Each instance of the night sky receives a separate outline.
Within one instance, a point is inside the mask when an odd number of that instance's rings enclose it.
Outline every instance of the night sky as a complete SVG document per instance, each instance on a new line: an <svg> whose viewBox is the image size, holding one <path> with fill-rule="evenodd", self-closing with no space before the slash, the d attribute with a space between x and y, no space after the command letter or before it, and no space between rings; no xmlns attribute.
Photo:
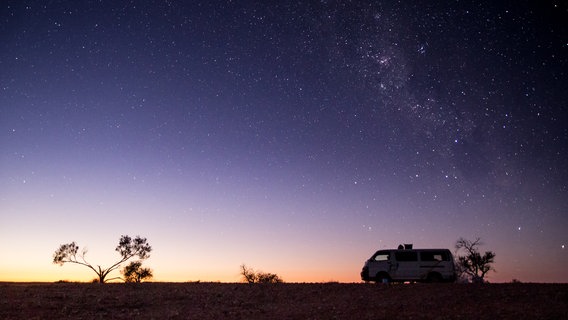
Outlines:
<svg viewBox="0 0 568 320"><path fill-rule="evenodd" d="M0 9L0 281L55 281L59 279L89 281L96 274L82 266L52 264L52 254L61 244L73 241L88 248L87 261L107 266L120 258L114 250L122 234L146 236L155 250L145 265L154 269L155 281L239 281L239 266L244 263L256 269L279 274L286 282L323 281L358 282L362 264L378 249L413 243L415 248L451 248L459 237L483 239L482 249L496 252L496 273L489 273L488 281L568 282L568 118L568 13L565 1L161 1L2 1Z"/></svg>

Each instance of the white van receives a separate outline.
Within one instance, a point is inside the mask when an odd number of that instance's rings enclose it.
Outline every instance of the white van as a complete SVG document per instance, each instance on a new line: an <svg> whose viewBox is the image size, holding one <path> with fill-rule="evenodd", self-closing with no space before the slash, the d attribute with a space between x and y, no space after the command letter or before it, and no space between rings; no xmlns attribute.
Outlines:
<svg viewBox="0 0 568 320"><path fill-rule="evenodd" d="M395 282L454 282L456 279L456 275L453 257L449 249L406 249L402 246L397 249L387 249L377 251L370 259L366 261L361 272L361 277L363 281L374 281L378 283ZM405 248L412 248L410 245Z"/></svg>

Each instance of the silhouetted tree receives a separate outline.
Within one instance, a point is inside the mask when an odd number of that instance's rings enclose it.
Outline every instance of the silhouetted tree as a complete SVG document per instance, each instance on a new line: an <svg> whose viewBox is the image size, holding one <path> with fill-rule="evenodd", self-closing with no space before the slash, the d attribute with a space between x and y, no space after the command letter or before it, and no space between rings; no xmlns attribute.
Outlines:
<svg viewBox="0 0 568 320"><path fill-rule="evenodd" d="M85 258L87 251L85 247L79 254L79 246L74 242L62 245L55 251L54 256L53 263L57 264L61 266L65 263L72 263L82 265L87 267L94 271L97 274L99 283L104 283L109 280L120 279L120 278L105 279L109 273L120 267L121 264L133 257L137 256L142 260L149 258L149 254L152 250L151 246L147 243L147 239L137 236L133 239L126 235L122 235L115 250L120 253L121 259L107 268L103 268L99 265L94 266L88 262Z"/></svg>
<svg viewBox="0 0 568 320"><path fill-rule="evenodd" d="M243 263L240 267L241 269L241 273L239 273L243 276L243 280L248 283L255 283L256 281L256 275L253 269L248 267L244 264Z"/></svg>
<svg viewBox="0 0 568 320"><path fill-rule="evenodd" d="M153 277L152 270L148 268L142 268L142 261L132 261L120 272L123 274L125 282L132 282L139 283L146 279L150 279Z"/></svg>
<svg viewBox="0 0 568 320"><path fill-rule="evenodd" d="M244 264L240 265L241 271L241 275L243 276L243 280L248 283L282 283L283 281L278 275L270 273L259 272L255 272L254 269L248 267Z"/></svg>
<svg viewBox="0 0 568 320"><path fill-rule="evenodd" d="M477 247L482 244L480 238L476 238L475 242L463 238L459 238L455 244L456 252L465 251L465 255L461 256L457 255L457 270L459 275L463 277L465 275L469 281L476 283L483 283L485 275L491 270L496 271L491 265L494 263L495 253L491 251L486 251L482 256Z"/></svg>

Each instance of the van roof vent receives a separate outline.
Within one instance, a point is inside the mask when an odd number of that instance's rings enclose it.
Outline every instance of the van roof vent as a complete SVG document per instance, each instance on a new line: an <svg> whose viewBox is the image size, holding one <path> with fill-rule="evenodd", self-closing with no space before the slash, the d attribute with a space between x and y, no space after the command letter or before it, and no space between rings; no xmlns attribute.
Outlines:
<svg viewBox="0 0 568 320"><path fill-rule="evenodd" d="M413 248L413 244L401 244L398 246L398 250L412 250Z"/></svg>

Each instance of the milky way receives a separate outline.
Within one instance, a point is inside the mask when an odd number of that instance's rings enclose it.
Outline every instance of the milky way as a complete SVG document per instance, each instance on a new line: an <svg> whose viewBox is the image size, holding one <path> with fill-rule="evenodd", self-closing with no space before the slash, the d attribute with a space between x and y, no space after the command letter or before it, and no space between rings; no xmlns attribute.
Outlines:
<svg viewBox="0 0 568 320"><path fill-rule="evenodd" d="M88 1L80 4L73 1L4 1L0 7L0 194L0 238L4 244L20 241L45 254L62 242L76 240L97 248L101 238L113 242L121 233L140 233L158 246L153 263L157 280L218 279L232 281L241 262L275 271L291 281L358 281L359 266L376 248L395 247L402 242L414 242L416 247L452 247L457 237L482 238L488 249L497 252L496 280L566 281L568 274L554 265L568 263L566 233L568 226L566 93L568 54L567 7L559 1L501 3L490 1L448 1L429 3L418 1L311 1L304 3L222 1L181 3L170 1ZM550 273L542 276L526 258L550 261ZM333 266L337 258L343 261L321 274L321 262ZM20 267L2 261L0 268L14 270ZM10 245L0 244L3 253L12 254Z"/></svg>

